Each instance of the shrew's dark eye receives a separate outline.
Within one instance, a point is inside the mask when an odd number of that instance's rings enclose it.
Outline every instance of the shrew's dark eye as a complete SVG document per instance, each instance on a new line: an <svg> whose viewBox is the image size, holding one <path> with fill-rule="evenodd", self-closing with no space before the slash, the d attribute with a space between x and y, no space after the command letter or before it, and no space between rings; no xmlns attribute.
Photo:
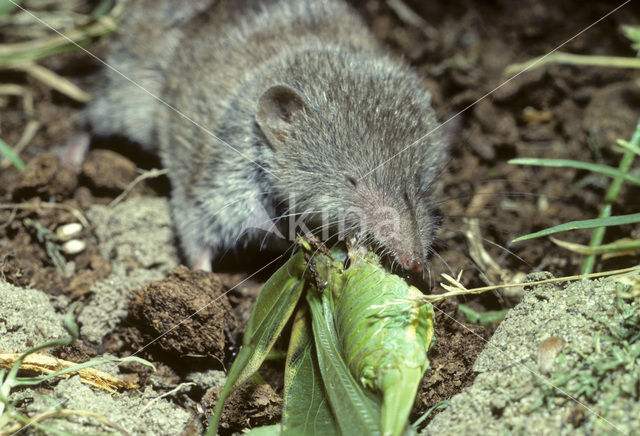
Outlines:
<svg viewBox="0 0 640 436"><path fill-rule="evenodd" d="M357 187L358 182L355 177L348 175L346 175L346 179L353 187Z"/></svg>

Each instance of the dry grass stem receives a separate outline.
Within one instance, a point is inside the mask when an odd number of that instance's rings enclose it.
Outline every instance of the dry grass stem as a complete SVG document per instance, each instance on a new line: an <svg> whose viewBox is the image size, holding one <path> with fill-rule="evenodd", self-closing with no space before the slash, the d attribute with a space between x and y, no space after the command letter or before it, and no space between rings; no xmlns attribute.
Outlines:
<svg viewBox="0 0 640 436"><path fill-rule="evenodd" d="M535 58L525 62L512 64L507 66L504 73L507 75L511 75L519 73L523 71L541 67L548 64L559 63L564 64L586 66L595 66L617 68L632 68L636 69L640 68L640 58L604 56L578 55L559 51L551 54Z"/></svg>
<svg viewBox="0 0 640 436"><path fill-rule="evenodd" d="M134 383L125 381L99 370L92 368L82 368L75 372L66 374L58 375L62 378L67 378L73 375L79 375L82 382L90 385L110 392L114 392L118 389L122 388L127 389L133 389L139 387ZM47 354L34 353L25 357L20 367L20 371L29 371L41 375L47 375L67 368L78 364L77 363L59 359ZM0 353L0 367L11 368L22 355L22 353Z"/></svg>
<svg viewBox="0 0 640 436"><path fill-rule="evenodd" d="M426 37L430 39L436 38L439 32L410 7L405 4L403 0L386 0L387 5L391 8L401 21L403 21L421 30Z"/></svg>
<svg viewBox="0 0 640 436"><path fill-rule="evenodd" d="M447 274L440 275L450 284L444 283L440 283L441 287L449 292L441 294L423 295L424 301L431 303L438 302L450 297L461 295L467 295L480 294L488 291L515 287L530 286L535 286L545 284L558 283L586 279L640 272L640 265L623 269L602 272L598 273L584 274L543 280L523 283L515 283L468 289L463 286L460 281L462 271L455 279Z"/></svg>
<svg viewBox="0 0 640 436"><path fill-rule="evenodd" d="M55 410L47 411L30 418L28 422L19 422L1 431L0 436L8 436L13 435L22 429L35 423L38 423L50 418L58 418L74 416L82 416L94 418L103 424L109 427L117 430L125 436L129 434L119 426L111 422L104 416L96 413L84 410L62 409L57 409Z"/></svg>
<svg viewBox="0 0 640 436"><path fill-rule="evenodd" d="M37 212L43 209L57 209L66 211L70 213L87 228L89 226L89 222L80 210L65 204L46 202L32 202L30 203L27 202L23 203L0 203L0 209L4 209L32 210Z"/></svg>
<svg viewBox="0 0 640 436"><path fill-rule="evenodd" d="M58 91L72 99L84 103L88 102L91 98L90 94L81 89L71 81L63 77L44 67L34 63L23 63L19 64L13 64L6 67L14 70L23 71L30 75L37 80L43 83L49 87Z"/></svg>
<svg viewBox="0 0 640 436"><path fill-rule="evenodd" d="M168 169L152 169L142 173L131 182L120 195L113 200L109 205L110 208L120 203L133 189L137 184L144 180L157 177L168 174Z"/></svg>

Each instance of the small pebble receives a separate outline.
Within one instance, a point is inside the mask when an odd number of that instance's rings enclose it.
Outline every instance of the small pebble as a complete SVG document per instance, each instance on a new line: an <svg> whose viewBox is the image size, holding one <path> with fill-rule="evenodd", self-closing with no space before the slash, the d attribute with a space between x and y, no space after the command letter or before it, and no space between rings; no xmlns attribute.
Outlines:
<svg viewBox="0 0 640 436"><path fill-rule="evenodd" d="M566 342L561 338L556 336L552 336L542 342L539 348L539 367L541 372L545 374L549 373L552 368L556 358L564 346Z"/></svg>

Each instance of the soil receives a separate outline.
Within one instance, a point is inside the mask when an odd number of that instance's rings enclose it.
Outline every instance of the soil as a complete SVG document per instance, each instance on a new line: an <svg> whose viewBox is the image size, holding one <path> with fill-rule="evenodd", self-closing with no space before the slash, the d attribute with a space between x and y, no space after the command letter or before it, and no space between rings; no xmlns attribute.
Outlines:
<svg viewBox="0 0 640 436"><path fill-rule="evenodd" d="M573 53L634 57L635 53L619 30L621 25L640 23L640 6L631 3L579 34L618 5L605 0L592 2L539 0L474 2L470 0L422 1L351 0L381 41L424 76L424 85L433 93L433 105L451 136L451 159L442 176L444 199L440 207L444 216L430 270L430 282L421 286L427 292L443 292L437 285L441 273L462 274L461 280L467 288L513 279L532 271L549 271L556 276L577 274L583 258L543 239L514 244L512 238L565 222L597 217L610 180L578 170L510 165L507 160L518 157L566 158L618 166L620 155L611 148L617 138L630 139L640 112L640 93L636 71L551 64L510 77L503 72L508 65L548 53L571 38L560 50ZM97 300L96 286L120 271L126 275L143 268L153 272L134 286L121 286L122 299L132 304L102 311L113 314L108 329L79 344L56 351L58 356L75 361L107 352L121 357L145 348L139 355L155 363L159 370L154 376L147 370L125 365L121 371L142 385L149 381L160 394L171 391L195 371L227 370L239 346L249 311L264 278L243 281L267 262L258 254L237 262L229 273L213 274L192 271L164 259L147 261L134 246L127 255L115 242L108 247L97 223L86 218L95 207L107 207L143 170L159 166L157 161L121 139L93 140L92 150L79 169L62 164L63 145L82 129L77 118L82 105L20 73L0 71L0 82L20 84L34 100L30 111L22 98L0 95L0 137L10 145L18 142L28 122L36 119L41 125L20 156L28 164L22 172L0 160L0 278L12 285L37 289L52 296L91 305ZM491 294L448 301L437 307L436 341L412 416L412 420L471 384L476 375L474 361L497 326L471 325L456 308L461 301L479 311L514 307L520 297ZM226 431L278 422L280 383L275 379L271 389L245 388L234 401L235 416L223 416ZM49 57L42 64L88 88L100 64L78 51ZM192 410L191 426L198 428L210 413L217 386L191 388L177 403ZM473 218L478 220L482 245L500 269L498 273L473 256L467 236ZM640 209L640 187L624 186L612 213L632 214ZM141 195L168 198L168 181L162 177L140 183L126 195L132 199ZM640 263L640 256L632 254L598 261L597 270L614 269ZM607 230L605 243L638 234L638 229L626 226ZM570 242L588 243L590 233L575 230L559 237ZM57 233L65 224L81 222L83 230L68 238ZM99 55L109 46L108 38L87 47ZM416 15L406 15L396 5L407 5ZM75 254L71 242L80 241L84 248ZM14 40L0 28L0 42ZM217 303L189 317L213 298ZM176 247L165 224L167 244ZM87 11L89 2L78 2L78 7ZM227 297L215 298L233 288Z"/></svg>
<svg viewBox="0 0 640 436"><path fill-rule="evenodd" d="M145 343L161 335L155 343L163 353L173 353L179 356L191 354L221 356L225 351L225 331L235 330L236 320L226 295L227 291L216 276L200 271L192 271L181 265L165 279L159 282L153 282L140 291L134 291L129 313L132 318L132 324L145 327L145 335L141 339Z"/></svg>
<svg viewBox="0 0 640 436"><path fill-rule="evenodd" d="M473 365L478 374L472 385L448 401L448 406L419 434L423 435L462 434L478 434L478 429L487 434L538 434L571 435L609 434L634 435L640 431L640 417L633 411L640 409L640 395L624 388L638 382L640 360L627 354L629 339L637 345L637 336L640 332L637 299L634 308L615 294L622 282L632 277L640 288L640 270L626 277L617 276L591 281L585 280L567 284L551 284L529 287L519 305L509 312ZM542 273L533 273L528 278L539 277Z"/></svg>

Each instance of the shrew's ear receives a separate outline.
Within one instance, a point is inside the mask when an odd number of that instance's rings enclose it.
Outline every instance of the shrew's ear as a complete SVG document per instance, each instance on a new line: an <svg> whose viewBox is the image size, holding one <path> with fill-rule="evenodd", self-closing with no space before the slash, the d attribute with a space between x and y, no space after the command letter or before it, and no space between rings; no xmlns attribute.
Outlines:
<svg viewBox="0 0 640 436"><path fill-rule="evenodd" d="M278 85L270 88L259 98L256 116L257 122L261 130L267 139L271 147L276 150L285 144L288 132L292 131L292 122L296 115L306 110L306 105L302 97L294 90L286 86Z"/></svg>

